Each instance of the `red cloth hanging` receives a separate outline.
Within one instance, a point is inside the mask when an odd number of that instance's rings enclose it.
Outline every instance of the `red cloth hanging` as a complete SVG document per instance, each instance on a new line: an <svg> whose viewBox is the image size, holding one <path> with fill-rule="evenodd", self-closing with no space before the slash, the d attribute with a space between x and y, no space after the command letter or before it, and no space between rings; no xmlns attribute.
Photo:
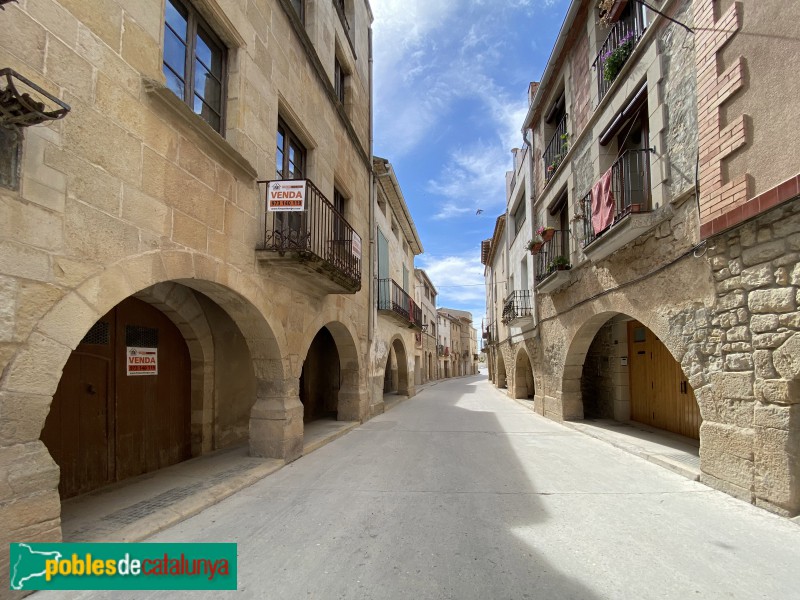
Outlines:
<svg viewBox="0 0 800 600"><path fill-rule="evenodd" d="M595 234L599 233L608 227L613 223L615 205L612 188L612 167L595 183L592 189L592 196L591 200L592 210L592 224Z"/></svg>

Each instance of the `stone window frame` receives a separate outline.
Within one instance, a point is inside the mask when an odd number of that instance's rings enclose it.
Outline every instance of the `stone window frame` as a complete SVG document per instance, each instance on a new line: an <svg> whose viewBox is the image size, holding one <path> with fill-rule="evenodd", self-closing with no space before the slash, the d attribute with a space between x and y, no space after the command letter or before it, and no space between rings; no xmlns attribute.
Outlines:
<svg viewBox="0 0 800 600"><path fill-rule="evenodd" d="M185 103L190 110L221 135L225 136L227 98L229 48L193 3L187 0L166 0L164 19L164 47L162 51L162 70L167 80L167 88ZM197 95L195 89L195 62L199 59L196 52L197 40L201 33L207 38L204 42L209 47L209 40L216 48L209 48L213 52L218 51L220 59L221 69L219 78L220 90L219 106L215 107L210 104L200 97L200 101L211 109L220 118L218 127L194 110L194 100ZM183 79L166 61L166 40L169 30L178 35L167 21L166 12L170 3L179 13L181 8L186 14L186 48L184 62L184 75ZM183 96L177 93L169 84L168 70L181 80L184 86Z"/></svg>

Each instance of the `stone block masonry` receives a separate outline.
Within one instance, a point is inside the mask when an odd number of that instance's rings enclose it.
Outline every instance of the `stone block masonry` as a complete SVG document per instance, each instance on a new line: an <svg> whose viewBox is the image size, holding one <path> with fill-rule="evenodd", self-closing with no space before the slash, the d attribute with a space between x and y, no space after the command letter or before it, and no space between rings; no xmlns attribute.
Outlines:
<svg viewBox="0 0 800 600"><path fill-rule="evenodd" d="M708 385L700 388L704 420L711 428L723 423L729 435L713 444L704 438L702 460L705 482L778 513L790 516L800 513L800 334L800 312L798 305L800 286L799 254L791 232L800 231L800 202L795 200L708 241L708 256L713 272L717 297L707 339L688 354L697 364L688 367L704 370ZM732 492L723 481L737 486ZM750 452L741 451L749 444Z"/></svg>

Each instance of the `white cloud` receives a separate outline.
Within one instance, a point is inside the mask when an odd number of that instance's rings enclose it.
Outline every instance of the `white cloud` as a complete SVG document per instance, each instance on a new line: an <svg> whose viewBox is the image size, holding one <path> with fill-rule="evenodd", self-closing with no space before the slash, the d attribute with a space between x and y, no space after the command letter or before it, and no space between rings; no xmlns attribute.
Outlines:
<svg viewBox="0 0 800 600"><path fill-rule="evenodd" d="M480 322L485 312L485 292L483 272L484 268L479 259L478 252L474 251L463 255L435 256L425 255L419 256L419 266L425 270L438 292L437 306L469 311L472 315L474 321Z"/></svg>

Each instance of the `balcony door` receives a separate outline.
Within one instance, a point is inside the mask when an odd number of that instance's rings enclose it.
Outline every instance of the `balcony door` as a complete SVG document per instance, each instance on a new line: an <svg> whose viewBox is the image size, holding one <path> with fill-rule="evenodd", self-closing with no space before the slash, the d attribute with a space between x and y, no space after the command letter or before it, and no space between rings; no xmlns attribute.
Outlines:
<svg viewBox="0 0 800 600"><path fill-rule="evenodd" d="M391 309L391 287L389 279L389 250L388 241L380 229L378 229L378 245L377 249L378 271L378 309Z"/></svg>
<svg viewBox="0 0 800 600"><path fill-rule="evenodd" d="M303 145L282 120L279 120L277 134L276 159L276 179L305 179L306 150ZM274 231L281 236L283 246L294 249L303 249L309 246L309 240L306 223L307 207L303 212L274 212ZM311 200L307 197L306 202Z"/></svg>
<svg viewBox="0 0 800 600"><path fill-rule="evenodd" d="M624 205L624 209L638 205L640 211L648 210L649 186L649 163L647 150L649 146L649 135L647 102L645 102L627 125L623 127L618 137L619 171L620 183L622 190Z"/></svg>

